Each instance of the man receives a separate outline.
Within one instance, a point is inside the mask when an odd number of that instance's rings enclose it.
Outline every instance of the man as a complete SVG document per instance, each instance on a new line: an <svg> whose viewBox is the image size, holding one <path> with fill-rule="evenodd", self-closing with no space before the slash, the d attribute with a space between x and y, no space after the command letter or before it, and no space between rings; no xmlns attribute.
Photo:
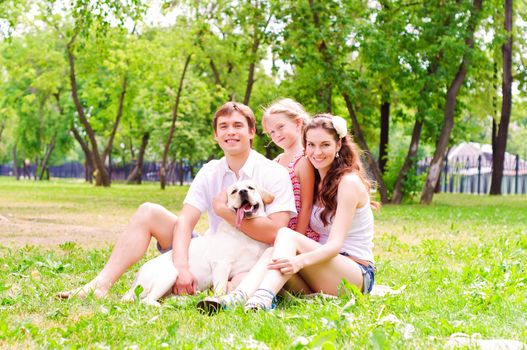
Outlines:
<svg viewBox="0 0 527 350"><path fill-rule="evenodd" d="M172 291L177 294L194 294L196 290L196 280L189 270L188 261L188 249L193 231L202 213L208 211L210 233L214 234L218 224L222 219L235 224L235 213L226 209L226 194L223 190L238 180L251 179L276 197L272 204L266 206L267 217L243 221L240 227L242 231L255 239L272 244L279 228L287 226L290 216L296 214L293 194L287 170L283 167L251 149L252 141L255 135L255 118L251 108L240 103L228 102L217 110L213 122L215 139L226 155L222 159L209 162L200 170L191 185L184 201L183 209L178 217L159 205L150 203L141 204L118 241L108 261L100 273L89 283L75 290L57 294L62 298L68 298L75 295L82 296L92 292L98 297L104 297L110 288L127 269L142 258L148 247L153 236L160 251L166 251L173 248L173 263L180 273Z"/></svg>

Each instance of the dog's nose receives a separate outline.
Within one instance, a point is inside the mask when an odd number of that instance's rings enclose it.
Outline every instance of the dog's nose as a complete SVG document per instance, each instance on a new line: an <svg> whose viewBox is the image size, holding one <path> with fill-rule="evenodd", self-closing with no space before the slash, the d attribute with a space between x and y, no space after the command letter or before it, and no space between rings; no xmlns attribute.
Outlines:
<svg viewBox="0 0 527 350"><path fill-rule="evenodd" d="M248 197L248 193L247 189L241 189L239 192L239 194L242 199L246 199Z"/></svg>

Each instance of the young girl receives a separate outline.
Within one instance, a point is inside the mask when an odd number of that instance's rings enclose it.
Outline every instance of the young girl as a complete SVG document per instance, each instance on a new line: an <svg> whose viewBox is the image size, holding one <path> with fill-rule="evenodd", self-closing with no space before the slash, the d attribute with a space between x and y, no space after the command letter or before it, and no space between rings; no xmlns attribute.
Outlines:
<svg viewBox="0 0 527 350"><path fill-rule="evenodd" d="M316 241L319 241L319 235L309 227L309 219L313 202L314 172L313 168L309 161L304 157L304 149L302 145L302 131L304 123L308 121L309 117L302 106L291 99L287 98L275 102L265 110L263 115L262 124L264 131L269 134L275 144L285 151L274 159L278 163L287 168L289 173L294 192L296 208L298 215L290 220L288 227Z"/></svg>
<svg viewBox="0 0 527 350"><path fill-rule="evenodd" d="M370 201L370 183L367 178L356 146L347 135L345 119L327 114L316 115L304 128L303 140L307 157L316 170L315 183L314 203L309 224L320 234L320 244L288 228L283 228L278 231L273 250L267 263L262 258L236 290L225 296L214 298L207 298L198 304L199 308L211 312L245 302L245 310L259 309L268 310L274 307L275 295L287 282L286 289L304 293L321 292L337 296L339 283L344 279L356 286L365 294L370 292L374 284L373 233L373 217L371 206L378 207L377 203Z"/></svg>

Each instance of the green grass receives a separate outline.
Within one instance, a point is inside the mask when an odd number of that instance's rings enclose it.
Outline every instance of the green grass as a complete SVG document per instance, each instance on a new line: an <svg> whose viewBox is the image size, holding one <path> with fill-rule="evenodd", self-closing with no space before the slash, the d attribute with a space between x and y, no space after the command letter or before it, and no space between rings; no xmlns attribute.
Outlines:
<svg viewBox="0 0 527 350"><path fill-rule="evenodd" d="M107 300L94 299L59 301L54 298L55 293L87 282L101 269L111 250L108 243L92 246L66 241L61 244L24 245L10 240L0 248L0 348L201 348L325 348L446 348L448 338L452 333L480 334L483 339L497 338L512 339L527 343L527 196L496 196L436 195L431 206L412 205L384 206L376 215L375 254L378 268L377 283L395 288L405 287L403 294L382 297L360 296L351 288L343 288L343 296L334 300L289 298L280 302L276 311L268 313L245 314L239 309L212 317L201 315L194 308L201 296L169 300L159 309L137 304L123 304L118 301L133 280L133 271L128 273L113 287ZM163 193L156 184L140 186L115 185L108 189L95 188L89 185L67 181L37 183L0 178L0 214L15 223L23 221L38 225L51 217L62 224L75 218L89 226L100 215L109 227L117 218L125 223L138 205L145 201L160 203L176 213L186 192L186 187L170 187ZM5 237L17 236L15 224L8 235L4 232ZM75 235L66 240L77 241Z"/></svg>

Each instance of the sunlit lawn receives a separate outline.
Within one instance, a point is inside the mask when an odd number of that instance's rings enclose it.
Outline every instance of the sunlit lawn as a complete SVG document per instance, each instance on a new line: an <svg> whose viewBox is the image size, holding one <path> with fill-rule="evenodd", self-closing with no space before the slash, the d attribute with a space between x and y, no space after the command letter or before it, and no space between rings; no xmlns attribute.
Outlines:
<svg viewBox="0 0 527 350"><path fill-rule="evenodd" d="M0 251L0 348L7 348L271 348L446 348L451 334L460 332L483 339L500 338L527 342L527 216L527 196L496 197L464 195L436 195L431 206L410 205L384 206L376 215L375 254L378 268L377 283L404 291L400 294L378 297L357 295L354 290L343 288L343 295L337 300L291 298L281 301L275 312L250 314L235 310L212 317L201 315L194 306L201 296L166 301L161 309L135 304L124 304L118 301L133 279L133 272L127 273L112 290L107 300L92 299L60 301L54 298L55 292L79 285L91 279L106 261L110 251L110 244L140 203L147 201L159 203L177 213L187 187L170 187L163 193L155 183L138 186L114 185L108 190L73 181L45 182L39 183L0 178L0 226L4 225ZM63 241L57 238L51 243L25 245L16 236L29 234L18 230L33 225L38 235L45 235L56 226L64 232ZM95 228L104 234L106 227L118 226L111 237L94 238L94 243L66 231L72 221L87 229ZM206 226L202 220L200 230Z"/></svg>

